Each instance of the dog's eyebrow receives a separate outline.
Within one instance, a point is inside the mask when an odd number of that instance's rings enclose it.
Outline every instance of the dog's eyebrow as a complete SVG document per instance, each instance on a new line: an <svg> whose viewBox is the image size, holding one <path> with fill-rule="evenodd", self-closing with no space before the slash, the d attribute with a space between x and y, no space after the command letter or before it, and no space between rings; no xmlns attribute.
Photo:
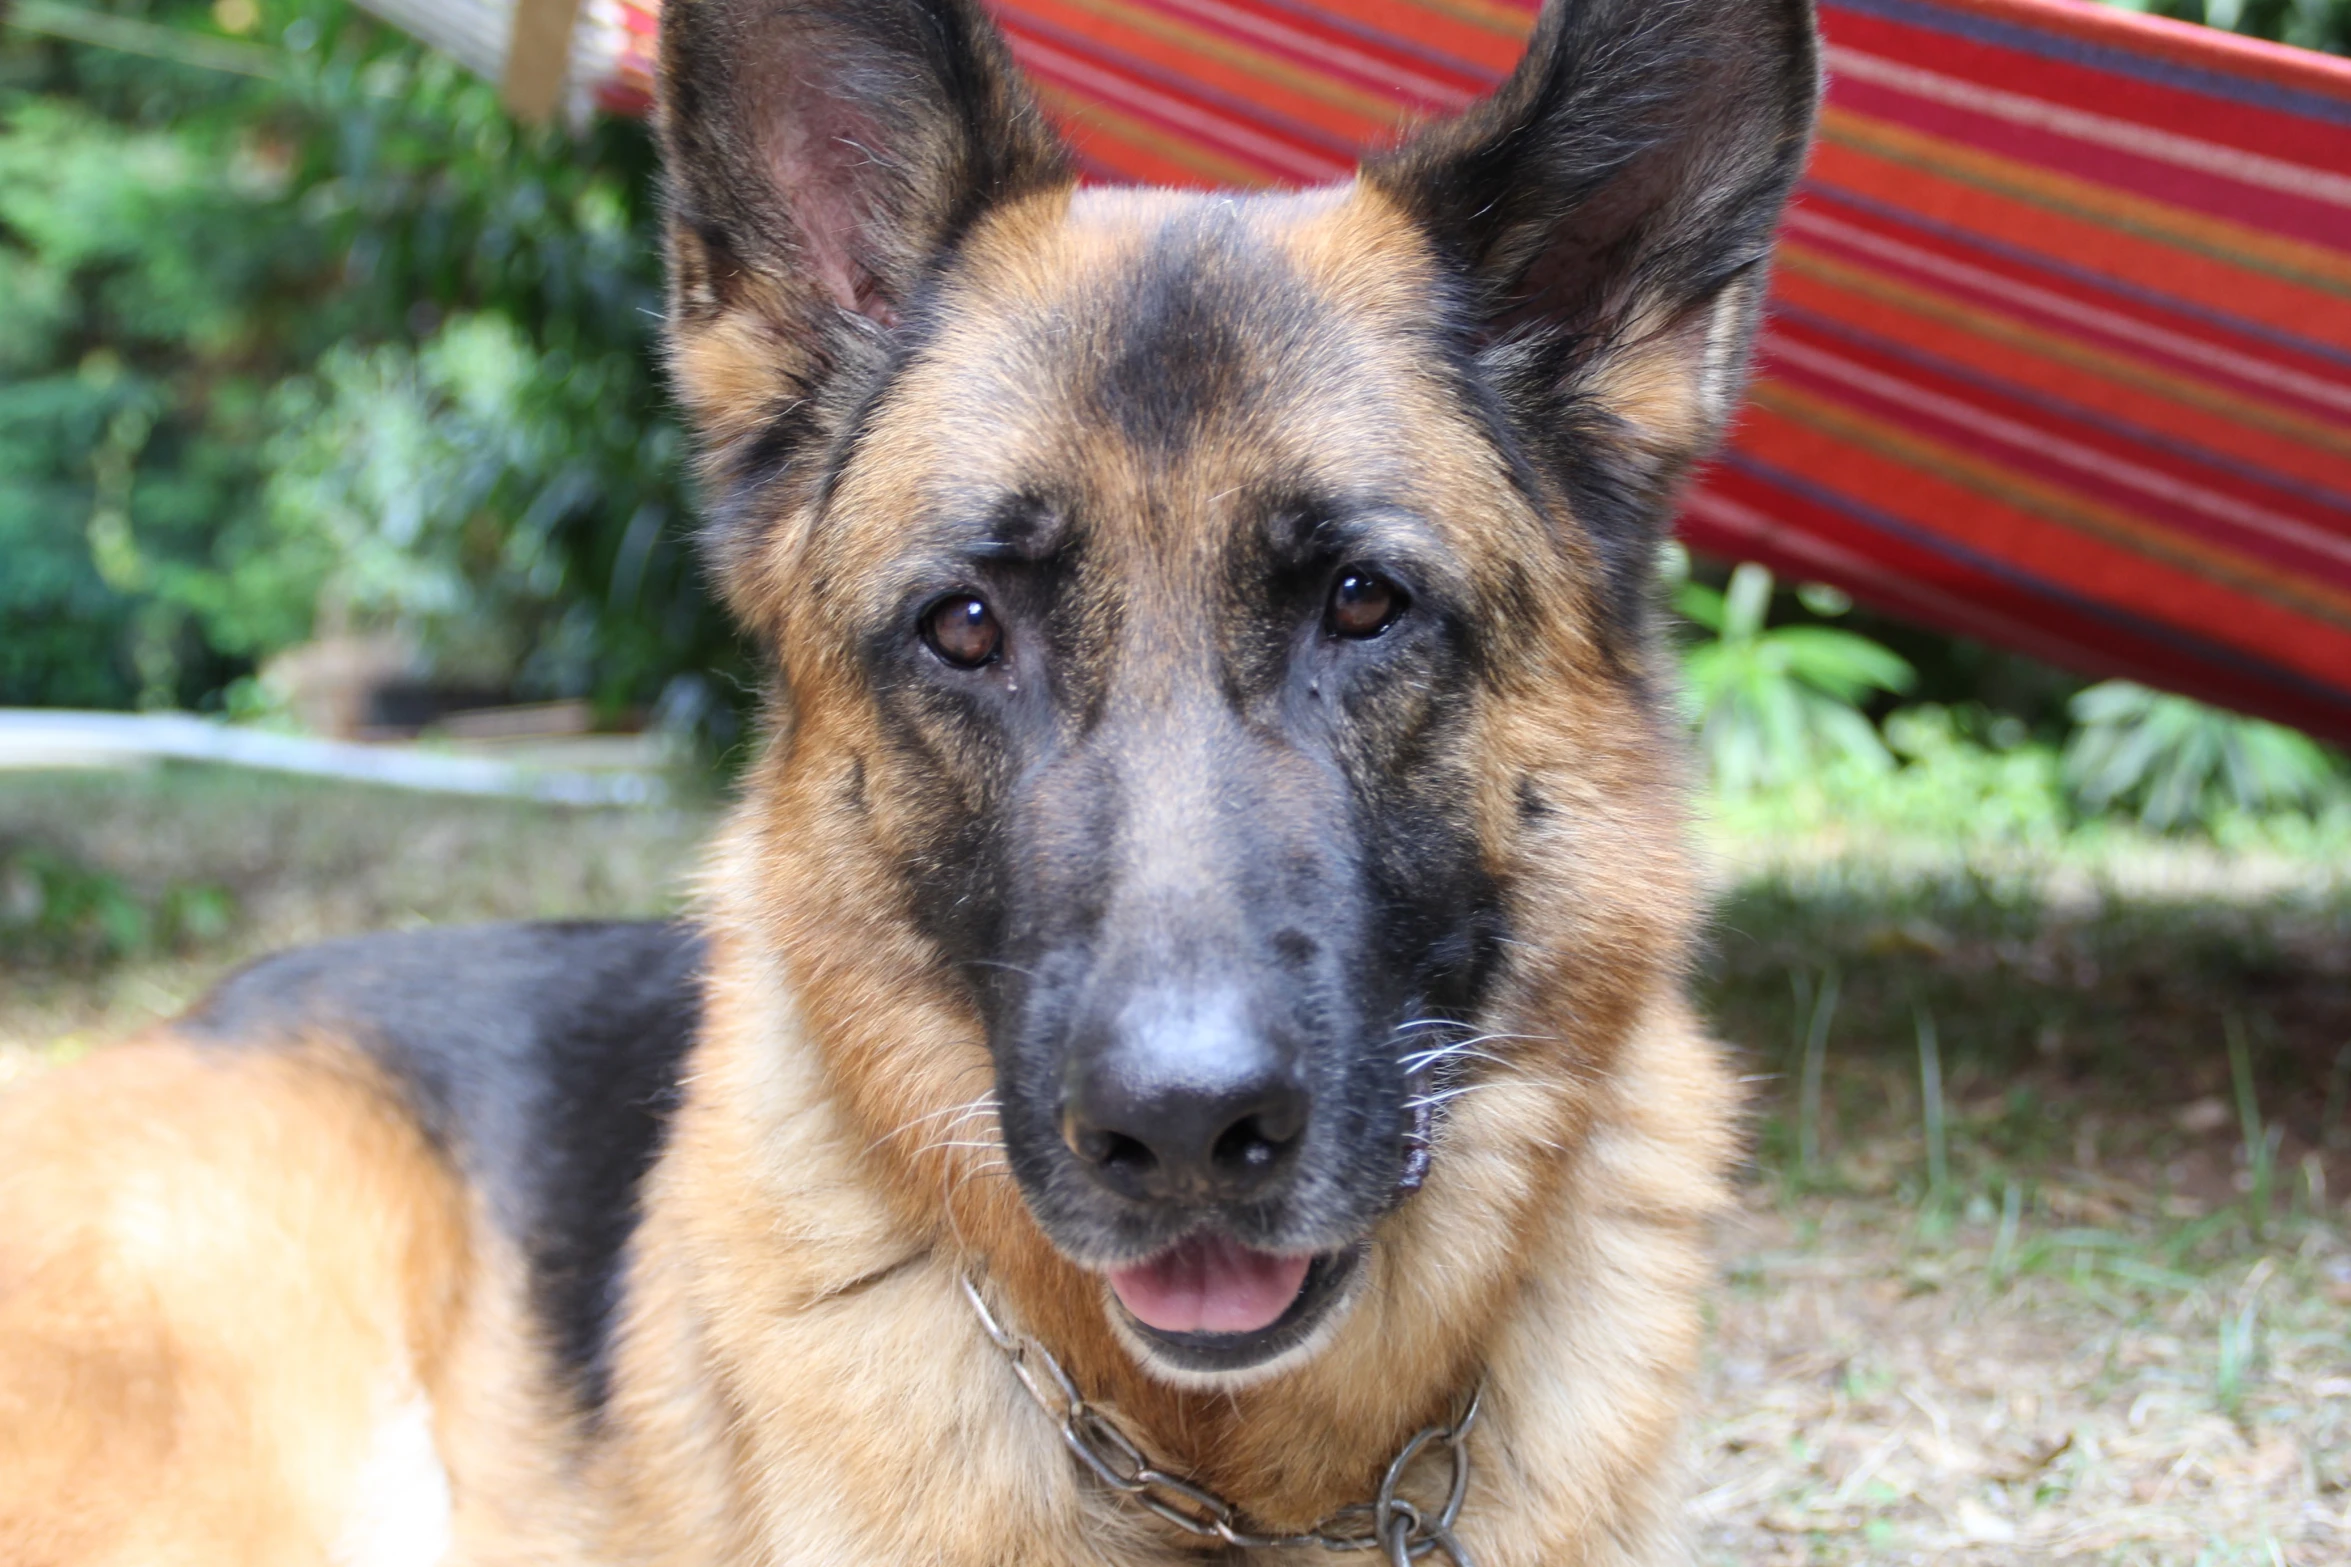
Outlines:
<svg viewBox="0 0 2351 1567"><path fill-rule="evenodd" d="M1417 511L1386 500L1332 502L1282 508L1269 517L1269 536L1278 548L1302 556L1363 551L1423 556L1442 549L1444 539L1436 527Z"/></svg>
<svg viewBox="0 0 2351 1567"><path fill-rule="evenodd" d="M1030 494L1013 494L977 511L970 522L951 524L946 531L953 547L974 558L1033 562L1049 558L1065 544L1070 529L1067 510Z"/></svg>

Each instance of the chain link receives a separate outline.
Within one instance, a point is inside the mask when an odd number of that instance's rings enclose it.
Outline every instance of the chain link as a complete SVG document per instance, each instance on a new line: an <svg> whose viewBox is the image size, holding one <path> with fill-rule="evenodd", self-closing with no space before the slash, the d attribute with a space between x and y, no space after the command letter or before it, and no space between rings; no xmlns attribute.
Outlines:
<svg viewBox="0 0 2351 1567"><path fill-rule="evenodd" d="M1153 1467L1137 1444L1104 1413L1086 1403L1068 1374L1048 1350L1005 1327L989 1308L974 1281L966 1275L961 1284L988 1338L1004 1353L1025 1390L1058 1426L1065 1444L1084 1467L1112 1489L1187 1533L1248 1551L1318 1547L1335 1552L1383 1551L1391 1567L1406 1567L1437 1551L1454 1567L1475 1567L1453 1530L1469 1489L1470 1461L1466 1440L1482 1408L1482 1384L1458 1420L1416 1431L1388 1465L1375 1499L1340 1509L1306 1532L1286 1535L1253 1533L1243 1528L1239 1510L1211 1491ZM1432 1445L1442 1449L1450 1459L1450 1482L1445 1502L1432 1516L1398 1492L1408 1466Z"/></svg>

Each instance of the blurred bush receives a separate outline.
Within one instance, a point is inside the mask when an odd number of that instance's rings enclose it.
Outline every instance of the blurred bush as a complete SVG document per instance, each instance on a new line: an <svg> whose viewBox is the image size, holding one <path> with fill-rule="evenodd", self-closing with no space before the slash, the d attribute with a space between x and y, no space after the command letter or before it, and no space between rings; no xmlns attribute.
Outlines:
<svg viewBox="0 0 2351 1567"><path fill-rule="evenodd" d="M2079 692L2072 705L2078 726L2064 749L2064 777L2083 807L2091 813L2131 807L2142 824L2159 832L2194 825L2212 826L2226 816L2317 810L2340 796L2346 787L2342 771L2325 749L2297 731L2121 681L2109 681Z"/></svg>
<svg viewBox="0 0 2351 1567"><path fill-rule="evenodd" d="M1691 624L1704 632L1683 649L1685 692L1715 787L1733 795L1790 784L1831 764L1881 773L1894 761L1860 704L1879 693L1898 693L1910 687L1915 673L1900 656L1866 637L1822 624L1766 625L1775 589L1772 573L1754 562L1738 565L1721 591L1690 579L1676 551L1671 570L1684 578L1675 590L1674 604Z"/></svg>
<svg viewBox="0 0 2351 1567"><path fill-rule="evenodd" d="M2195 830L2227 844L2300 853L2351 848L2351 770L2339 754L2295 731L2119 681L2074 691L2066 705L2068 723L2053 735L1981 699L1919 700L1915 670L1902 656L1859 630L1825 624L1853 613L1845 595L1813 584L1781 592L1769 571L1753 562L1697 574L1679 545L1668 545L1663 558L1673 601L1683 617L1681 655L1685 707L1719 817L1753 835L1859 831L2044 849L2060 846L2108 817L2157 834Z"/></svg>
<svg viewBox="0 0 2351 1567"><path fill-rule="evenodd" d="M116 875L38 845L0 842L0 969L104 964L134 958L152 957L220 940L237 921L237 903L227 889L211 883L176 883L151 891L138 890Z"/></svg>
<svg viewBox="0 0 2351 1567"><path fill-rule="evenodd" d="M2351 0L2105 0L2120 7L2221 28L2249 36L2338 53L2351 52Z"/></svg>
<svg viewBox="0 0 2351 1567"><path fill-rule="evenodd" d="M0 703L220 707L259 660L323 630L402 631L453 678L530 697L586 696L611 713L739 667L740 656L690 557L680 449L653 360L659 289L650 144L640 124L600 121L584 138L514 125L487 85L335 0L127 0L103 17L148 26L144 54L0 28L0 345L0 699ZM216 68L232 36L253 46L238 56L261 76Z"/></svg>

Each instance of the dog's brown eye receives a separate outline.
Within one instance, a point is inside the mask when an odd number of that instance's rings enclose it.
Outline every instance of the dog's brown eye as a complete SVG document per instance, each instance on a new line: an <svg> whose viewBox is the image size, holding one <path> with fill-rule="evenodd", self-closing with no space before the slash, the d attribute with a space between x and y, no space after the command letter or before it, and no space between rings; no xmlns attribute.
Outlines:
<svg viewBox="0 0 2351 1567"><path fill-rule="evenodd" d="M1366 571L1349 570L1342 573L1332 588L1327 620L1333 633L1350 638L1369 638L1384 630L1402 610L1406 598L1401 589L1387 579Z"/></svg>
<svg viewBox="0 0 2351 1567"><path fill-rule="evenodd" d="M1002 643L1002 628L985 601L970 595L953 595L936 603L925 615L923 626L926 641L941 658L960 668L976 668L996 658Z"/></svg>

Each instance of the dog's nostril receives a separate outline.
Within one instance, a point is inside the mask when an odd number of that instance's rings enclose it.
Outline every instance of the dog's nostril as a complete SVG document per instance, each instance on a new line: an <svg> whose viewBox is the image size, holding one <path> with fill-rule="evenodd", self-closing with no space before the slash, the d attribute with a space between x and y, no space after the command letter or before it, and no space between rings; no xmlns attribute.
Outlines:
<svg viewBox="0 0 2351 1567"><path fill-rule="evenodd" d="M1097 1080L1064 1107L1059 1128L1065 1144L1095 1179L1128 1198L1227 1201L1259 1196L1288 1171L1307 1125L1307 1095L1288 1086L1241 1095L1162 1086L1135 1095L1133 1083Z"/></svg>
<svg viewBox="0 0 2351 1567"><path fill-rule="evenodd" d="M1139 1178L1150 1173L1158 1162L1151 1149L1138 1139L1114 1132L1103 1132L1088 1140L1098 1144L1099 1151L1092 1155L1093 1162L1105 1168L1130 1176Z"/></svg>
<svg viewBox="0 0 2351 1567"><path fill-rule="evenodd" d="M1148 1174L1158 1161L1152 1150L1141 1140L1117 1131L1087 1125L1073 1114L1065 1112L1062 1122L1063 1141L1082 1161L1107 1171L1137 1177Z"/></svg>
<svg viewBox="0 0 2351 1567"><path fill-rule="evenodd" d="M1219 1136L1211 1152L1211 1163L1220 1175L1245 1179L1269 1172L1296 1141L1296 1132L1293 1126L1284 1134L1273 1122L1290 1118L1249 1115L1234 1123Z"/></svg>

